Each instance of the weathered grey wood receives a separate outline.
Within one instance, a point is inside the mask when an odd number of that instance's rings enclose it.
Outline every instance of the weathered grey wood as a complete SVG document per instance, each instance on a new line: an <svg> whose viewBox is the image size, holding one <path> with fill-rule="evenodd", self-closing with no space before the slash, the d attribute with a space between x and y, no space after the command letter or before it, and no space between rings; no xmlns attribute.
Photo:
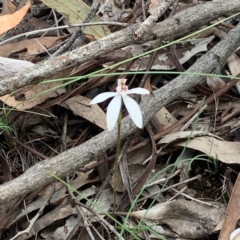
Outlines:
<svg viewBox="0 0 240 240"><path fill-rule="evenodd" d="M115 145L117 132L115 128L112 132L105 131L81 145L67 151L53 158L45 160L38 164L30 168L23 174L17 178L0 186L0 204L22 196L55 180L49 173L53 173L60 177L63 177L75 171L85 164L94 159L97 155ZM146 124L159 109L174 99L179 92L187 90L202 81L202 76L185 75L181 75L167 85L156 91L147 98L142 101L141 106L143 113L144 123ZM200 58L194 65L187 70L190 72L199 72L208 73L213 71L218 64L224 62L227 58L240 44L240 24L232 30L226 37L207 53ZM123 119L121 133L123 139L135 131L136 127L130 119L127 117Z"/></svg>
<svg viewBox="0 0 240 240"><path fill-rule="evenodd" d="M220 16L229 16L234 13L240 12L240 1L231 0L230 1L216 2L209 2L186 10L165 21L156 24L149 32L144 34L141 39L137 39L135 32L139 27L141 25L136 24L118 32L112 34L95 42L92 42L85 46L38 64L23 73L17 74L11 77L7 77L0 80L0 96L13 91L32 82L38 82L44 79L49 79L54 78L58 71L61 71L69 66L74 66L104 55L104 54L114 50L131 44L149 41L158 38L165 38L171 36L181 36L206 24Z"/></svg>

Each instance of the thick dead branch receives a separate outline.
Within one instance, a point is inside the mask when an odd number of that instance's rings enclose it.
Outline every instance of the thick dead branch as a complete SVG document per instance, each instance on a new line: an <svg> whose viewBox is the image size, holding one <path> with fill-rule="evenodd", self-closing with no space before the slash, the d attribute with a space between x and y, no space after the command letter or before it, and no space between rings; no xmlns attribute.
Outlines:
<svg viewBox="0 0 240 240"><path fill-rule="evenodd" d="M135 34L139 37L141 37L142 36L144 32L148 32L156 22L165 12L169 7L173 5L176 0L164 0L160 1L151 1L148 11L151 15L141 24L140 28L136 30Z"/></svg>
<svg viewBox="0 0 240 240"><path fill-rule="evenodd" d="M81 145L67 151L53 158L45 160L29 169L19 177L0 186L0 203L4 203L29 193L35 189L42 187L54 181L54 178L49 174L53 173L59 177L63 177L75 171L98 156L101 153L114 146L116 142L117 131L116 127L111 131L105 131ZM179 92L186 91L202 81L203 77L196 75L181 75L160 89L154 92L148 97L142 101L141 106L143 113L144 125L159 111L159 109L174 99ZM190 72L194 72L211 73L216 67L216 66L224 62L239 45L240 39L240 24L230 32L227 36L207 53L195 62L187 71ZM136 126L127 116L122 122L121 137L125 138L136 130Z"/></svg>
<svg viewBox="0 0 240 240"><path fill-rule="evenodd" d="M172 36L176 38L194 30L195 30L220 16L224 15L229 16L240 11L240 2L235 0L230 1L218 2L209 2L186 10L180 13L175 15L167 20L157 24L139 39L135 36L135 31L140 28L140 24L136 24L118 32L112 34L95 42L92 42L85 46L51 59L36 65L23 73L20 73L13 76L1 79L0 84L0 95L4 95L33 82L38 82L45 79L52 79L58 72L71 66L75 66L101 56L114 50L131 44L144 42L159 38L163 39Z"/></svg>

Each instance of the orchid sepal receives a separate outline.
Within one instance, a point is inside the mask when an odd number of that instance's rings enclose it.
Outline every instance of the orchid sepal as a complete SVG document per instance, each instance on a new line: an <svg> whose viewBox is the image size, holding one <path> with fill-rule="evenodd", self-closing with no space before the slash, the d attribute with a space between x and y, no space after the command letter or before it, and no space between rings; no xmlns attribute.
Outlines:
<svg viewBox="0 0 240 240"><path fill-rule="evenodd" d="M96 97L91 100L90 104L94 104L102 102L106 100L111 97L113 97L117 95L119 95L115 92L104 92L106 93L102 93L96 96Z"/></svg>

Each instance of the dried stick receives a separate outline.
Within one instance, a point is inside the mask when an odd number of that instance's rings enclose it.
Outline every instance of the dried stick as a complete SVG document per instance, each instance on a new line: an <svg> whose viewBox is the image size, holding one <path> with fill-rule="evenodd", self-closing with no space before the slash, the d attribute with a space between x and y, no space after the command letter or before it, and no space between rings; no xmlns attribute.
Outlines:
<svg viewBox="0 0 240 240"><path fill-rule="evenodd" d="M210 2L191 8L179 13L168 19L160 23L155 24L153 28L152 28L139 39L136 39L135 32L141 24L135 24L101 39L56 57L50 59L35 65L22 73L19 73L12 76L1 79L0 84L0 95L4 95L33 82L39 82L45 79L51 79L59 72L71 66L75 66L94 59L112 51L131 44L145 42L159 38L165 39L174 36L174 38L185 35L187 33L207 24L220 16L229 15L240 12L240 2L232 0L233 1L215 2Z"/></svg>
<svg viewBox="0 0 240 240"><path fill-rule="evenodd" d="M3 41L0 41L0 46L18 40L22 38L28 38L33 35L35 35L41 33L46 33L50 31L58 30L62 29L71 28L81 27L92 26L104 25L119 26L126 27L130 25L128 23L110 22L92 22L90 23L85 23L69 25L65 25L56 27L45 28L43 29L35 30L28 32L22 33L7 39Z"/></svg>
<svg viewBox="0 0 240 240"><path fill-rule="evenodd" d="M53 191L53 186L52 189L48 194L44 202L43 203L43 204L37 213L29 222L29 226L24 230L20 231L12 238L9 240L13 240L24 234L29 235L30 231L33 230L33 226L38 219L42 214L45 207L47 206L50 199L52 195Z"/></svg>
<svg viewBox="0 0 240 240"><path fill-rule="evenodd" d="M175 187L179 186L185 183L188 183L197 179L201 178L202 177L199 173L199 175L197 175L193 177L178 183L172 185L165 188L161 190L161 194L162 193L174 188ZM159 194L159 191L158 191L154 193L152 193L146 196L139 199L138 198L138 202L141 202L145 200L151 198L149 197L153 197L158 194Z"/></svg>
<svg viewBox="0 0 240 240"><path fill-rule="evenodd" d="M74 172L82 166L88 163L100 154L116 144L116 139L117 129L116 127L111 131L105 131L82 144L65 152L64 152L53 158L44 160L40 163L30 168L23 174L15 179L0 186L0 204L22 196L29 193L35 189L45 186L56 179L50 174L54 174L62 178ZM151 94L141 102L140 106L142 110L144 122L144 125L164 106L173 100L181 92L190 89L203 80L203 77L198 75L180 75L169 83ZM227 36L193 64L188 70L188 72L194 72L211 73L216 67L216 66L224 62L236 49L239 45L240 39L240 24L231 30ZM135 131L137 128L128 116L122 120L121 137L125 138Z"/></svg>
<svg viewBox="0 0 240 240"><path fill-rule="evenodd" d="M135 31L135 34L140 38L143 34L147 32L152 28L155 23L164 13L169 7L173 5L176 0L163 0L159 1L151 1L148 12L151 14L143 23L140 27L140 28Z"/></svg>
<svg viewBox="0 0 240 240"><path fill-rule="evenodd" d="M47 159L48 157L41 153L40 153L31 147L24 143L23 143L16 138L12 137L11 135L6 132L4 132L3 134L6 138L10 138L9 139L22 147L33 154L41 158L42 159Z"/></svg>
<svg viewBox="0 0 240 240"><path fill-rule="evenodd" d="M74 33L70 36L66 43L57 50L52 56L53 57L57 56L66 51L76 45L76 40L79 38L83 39L82 40L81 46L84 45L85 37L81 34L84 27L80 27L76 28ZM90 11L87 15L83 22L84 23L90 22L93 17L96 13L97 12L100 5L98 2L99 1L94 1L91 7ZM79 40L78 41L79 43ZM74 49L75 47L73 48Z"/></svg>
<svg viewBox="0 0 240 240"><path fill-rule="evenodd" d="M203 201L196 198L192 197L191 196L186 194L182 192L177 190L178 189L173 188L172 190L188 199L192 200L196 202L198 202L202 204L204 204L211 207L219 208L219 206L206 202Z"/></svg>

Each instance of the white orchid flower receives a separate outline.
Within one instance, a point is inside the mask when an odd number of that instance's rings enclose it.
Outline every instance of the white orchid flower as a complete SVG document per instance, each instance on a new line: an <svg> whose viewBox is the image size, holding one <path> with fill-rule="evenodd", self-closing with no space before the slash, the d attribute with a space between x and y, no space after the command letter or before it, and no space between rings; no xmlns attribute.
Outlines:
<svg viewBox="0 0 240 240"><path fill-rule="evenodd" d="M122 101L123 100L124 105L125 105L130 116L137 127L142 128L143 123L141 111L139 106L137 102L127 95L130 94L147 94L151 93L146 89L142 88L134 88L128 91L128 87L125 83L127 79L121 78L123 79L118 79L118 85L116 89L116 92L110 92L102 93L96 96L90 103L90 104L94 104L102 102L111 97L114 97L110 103L109 104L107 110L107 128L109 131L113 129L116 123L121 109Z"/></svg>

